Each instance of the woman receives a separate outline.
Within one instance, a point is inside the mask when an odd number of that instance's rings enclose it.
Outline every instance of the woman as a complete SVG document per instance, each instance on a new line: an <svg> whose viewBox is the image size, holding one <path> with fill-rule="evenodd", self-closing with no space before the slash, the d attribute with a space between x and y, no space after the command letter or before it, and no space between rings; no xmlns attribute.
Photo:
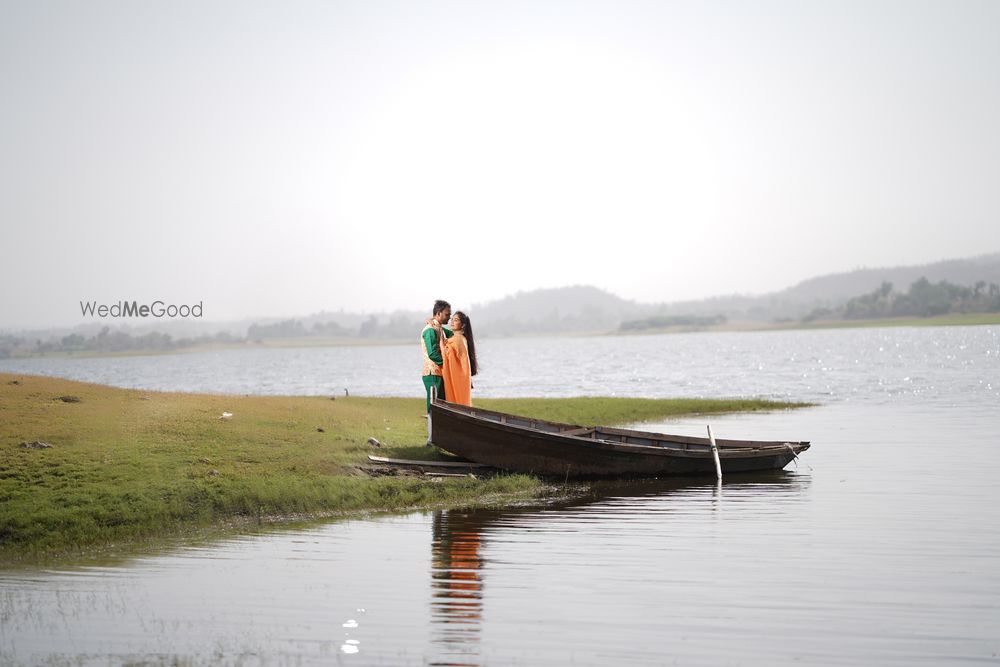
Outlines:
<svg viewBox="0 0 1000 667"><path fill-rule="evenodd" d="M461 311L456 311L449 324L454 334L451 338L439 337L443 360L442 371L445 387L445 399L450 402L471 406L472 376L476 376L478 369L473 332L469 317Z"/></svg>

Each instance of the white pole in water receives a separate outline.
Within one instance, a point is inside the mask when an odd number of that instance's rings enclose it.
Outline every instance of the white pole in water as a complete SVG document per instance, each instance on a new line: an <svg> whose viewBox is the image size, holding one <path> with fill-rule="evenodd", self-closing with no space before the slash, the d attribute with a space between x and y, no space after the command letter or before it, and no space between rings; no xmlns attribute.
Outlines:
<svg viewBox="0 0 1000 667"><path fill-rule="evenodd" d="M711 427L710 425L707 425L707 430L715 465L717 475L717 479L721 480L722 476L721 465L718 450Z"/></svg>

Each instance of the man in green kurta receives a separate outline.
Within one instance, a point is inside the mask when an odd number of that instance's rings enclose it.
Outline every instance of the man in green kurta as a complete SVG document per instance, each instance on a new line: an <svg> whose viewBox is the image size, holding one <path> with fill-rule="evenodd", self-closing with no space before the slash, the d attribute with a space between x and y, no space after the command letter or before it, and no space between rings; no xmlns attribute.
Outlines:
<svg viewBox="0 0 1000 667"><path fill-rule="evenodd" d="M421 343L424 358L423 371L423 382L426 394L426 409L429 414L431 387L436 387L437 397L446 399L442 371L443 360L440 349L438 333L438 329L428 323L421 332ZM432 319L441 325L440 330L449 339L454 334L451 330L442 326L451 319L451 306L447 301L439 300L434 302Z"/></svg>

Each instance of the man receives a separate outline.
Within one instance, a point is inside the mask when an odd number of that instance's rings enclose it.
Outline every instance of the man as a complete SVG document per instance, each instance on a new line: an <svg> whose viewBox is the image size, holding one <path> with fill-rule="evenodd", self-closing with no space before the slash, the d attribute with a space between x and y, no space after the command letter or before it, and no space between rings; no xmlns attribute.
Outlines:
<svg viewBox="0 0 1000 667"><path fill-rule="evenodd" d="M438 398L446 399L442 372L443 360L440 349L439 338L439 331L443 333L446 338L450 338L453 334L451 330L442 326L451 319L451 306L447 301L438 300L434 303L431 321L424 328L421 333L421 343L424 357L423 372L423 382L426 394L426 409L429 414L431 388L435 386Z"/></svg>

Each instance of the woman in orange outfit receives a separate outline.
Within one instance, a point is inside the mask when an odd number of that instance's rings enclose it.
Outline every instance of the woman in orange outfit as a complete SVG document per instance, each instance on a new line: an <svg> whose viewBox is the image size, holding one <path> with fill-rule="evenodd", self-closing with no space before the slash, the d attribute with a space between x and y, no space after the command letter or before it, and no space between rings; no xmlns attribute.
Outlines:
<svg viewBox="0 0 1000 667"><path fill-rule="evenodd" d="M442 371L445 387L446 401L471 406L472 377L478 372L474 339L471 323L467 315L461 311L456 311L449 323L454 334L451 338L440 337L443 361Z"/></svg>

